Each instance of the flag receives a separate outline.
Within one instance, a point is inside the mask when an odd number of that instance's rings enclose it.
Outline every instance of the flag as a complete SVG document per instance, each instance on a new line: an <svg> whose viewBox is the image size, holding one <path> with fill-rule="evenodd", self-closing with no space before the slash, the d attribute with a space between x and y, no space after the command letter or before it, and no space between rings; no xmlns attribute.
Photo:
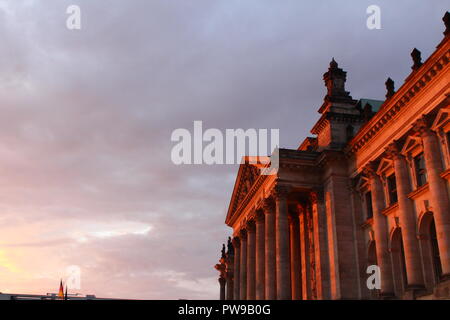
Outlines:
<svg viewBox="0 0 450 320"><path fill-rule="evenodd" d="M58 298L63 299L64 299L64 289L63 284L61 279L60 282L60 286L58 294Z"/></svg>

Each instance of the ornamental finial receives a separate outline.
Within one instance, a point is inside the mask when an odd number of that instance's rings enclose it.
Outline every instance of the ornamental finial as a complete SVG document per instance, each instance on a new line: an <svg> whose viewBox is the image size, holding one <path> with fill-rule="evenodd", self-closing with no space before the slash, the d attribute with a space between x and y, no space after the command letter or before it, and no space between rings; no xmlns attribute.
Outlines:
<svg viewBox="0 0 450 320"><path fill-rule="evenodd" d="M394 95L395 91L395 84L393 80L389 77L385 83L386 87L386 92L387 90L386 97L388 99Z"/></svg>

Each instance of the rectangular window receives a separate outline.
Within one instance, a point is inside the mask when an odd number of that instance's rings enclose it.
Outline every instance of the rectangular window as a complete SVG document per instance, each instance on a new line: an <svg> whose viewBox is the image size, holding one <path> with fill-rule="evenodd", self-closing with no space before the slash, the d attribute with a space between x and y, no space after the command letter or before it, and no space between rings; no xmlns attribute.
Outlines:
<svg viewBox="0 0 450 320"><path fill-rule="evenodd" d="M393 174L387 178L387 182L389 197L389 205L391 205L397 202L398 201L396 183L396 179L394 174Z"/></svg>
<svg viewBox="0 0 450 320"><path fill-rule="evenodd" d="M369 219L373 217L372 199L372 198L370 190L369 192L365 193L365 197L366 213L366 218Z"/></svg>
<svg viewBox="0 0 450 320"><path fill-rule="evenodd" d="M419 187L425 185L427 182L427 177L425 165L425 161L423 153L420 154L414 158L414 163L415 167L416 177L417 186Z"/></svg>

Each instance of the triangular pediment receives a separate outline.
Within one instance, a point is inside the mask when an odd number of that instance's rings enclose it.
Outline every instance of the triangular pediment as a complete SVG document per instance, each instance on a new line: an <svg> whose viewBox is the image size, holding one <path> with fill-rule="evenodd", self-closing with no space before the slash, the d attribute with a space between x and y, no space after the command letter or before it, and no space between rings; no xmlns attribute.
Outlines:
<svg viewBox="0 0 450 320"><path fill-rule="evenodd" d="M357 181L356 185L356 189L359 190L363 189L369 182L369 178L363 175L361 175Z"/></svg>
<svg viewBox="0 0 450 320"><path fill-rule="evenodd" d="M393 160L386 158L384 158L381 160L376 172L377 172L378 176L379 175L385 171L391 168L393 164Z"/></svg>
<svg viewBox="0 0 450 320"><path fill-rule="evenodd" d="M440 128L444 127L450 123L450 107L446 107L441 109L435 119L432 125L432 130L437 130Z"/></svg>
<svg viewBox="0 0 450 320"><path fill-rule="evenodd" d="M240 165L238 173L233 190L233 191L226 218L226 223L230 219L232 215L237 209L241 203L246 197L249 192L260 175L260 167L256 164L252 164L245 162Z"/></svg>

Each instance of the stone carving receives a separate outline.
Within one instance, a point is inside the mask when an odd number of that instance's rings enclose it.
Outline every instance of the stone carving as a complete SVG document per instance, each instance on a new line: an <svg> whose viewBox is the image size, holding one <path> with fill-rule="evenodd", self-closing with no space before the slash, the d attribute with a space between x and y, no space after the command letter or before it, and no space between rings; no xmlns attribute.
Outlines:
<svg viewBox="0 0 450 320"><path fill-rule="evenodd" d="M246 221L246 228L248 232L255 232L256 228L255 221L253 219Z"/></svg>
<svg viewBox="0 0 450 320"><path fill-rule="evenodd" d="M385 153L387 158L390 159L396 159L400 157L401 157L399 144L398 141L394 141L394 142L388 145L385 149Z"/></svg>
<svg viewBox="0 0 450 320"><path fill-rule="evenodd" d="M234 255L234 248L232 242L231 237L229 237L227 243L227 256L232 255Z"/></svg>
<svg viewBox="0 0 450 320"><path fill-rule="evenodd" d="M243 170L242 176L238 184L237 192L238 196L236 198L233 204L233 211L235 211L250 191L259 176L259 171L257 167L253 165L246 164Z"/></svg>
<svg viewBox="0 0 450 320"><path fill-rule="evenodd" d="M225 259L226 257L226 251L225 244L223 244L222 247L221 254L221 258Z"/></svg>
<svg viewBox="0 0 450 320"><path fill-rule="evenodd" d="M425 116L423 116L414 122L413 126L413 130L416 134L418 136L422 136L427 135L431 133L430 126L430 124L428 120Z"/></svg>
<svg viewBox="0 0 450 320"><path fill-rule="evenodd" d="M263 209L260 209L256 210L256 212L255 219L256 223L260 223L264 222L265 216L264 214L264 210Z"/></svg>
<svg viewBox="0 0 450 320"><path fill-rule="evenodd" d="M395 94L395 84L393 80L389 77L386 81L385 84L387 93L386 94L386 99L389 99L391 97Z"/></svg>
<svg viewBox="0 0 450 320"><path fill-rule="evenodd" d="M446 29L445 28L444 35L446 36L450 34L450 13L447 11L444 16L443 19L442 19L445 25Z"/></svg>
<svg viewBox="0 0 450 320"><path fill-rule="evenodd" d="M234 250L240 247L240 241L239 237L234 237L232 240L232 245L233 243Z"/></svg>
<svg viewBox="0 0 450 320"><path fill-rule="evenodd" d="M265 214L273 213L275 209L275 204L272 198L267 198L262 201L262 206Z"/></svg>
<svg viewBox="0 0 450 320"><path fill-rule="evenodd" d="M224 263L218 263L220 264L216 264L215 267L216 270L219 271L220 275L220 279L225 279L226 277L226 267Z"/></svg>
<svg viewBox="0 0 450 320"><path fill-rule="evenodd" d="M411 67L414 71L419 69L422 65L421 52L416 48L415 47L411 53L411 55L413 62L413 66Z"/></svg>
<svg viewBox="0 0 450 320"><path fill-rule="evenodd" d="M352 99L348 92L345 89L346 75L347 73L342 69L338 67L338 63L333 58L330 63L328 71L324 74L323 79L327 88L327 94L324 100L333 100L337 99L346 100L350 100Z"/></svg>
<svg viewBox="0 0 450 320"><path fill-rule="evenodd" d="M369 177L367 178L372 178L377 176L376 169L376 164L374 162L370 162L363 168L363 172L364 176Z"/></svg>
<svg viewBox="0 0 450 320"><path fill-rule="evenodd" d="M271 192L272 196L276 199L281 198L286 198L289 192L289 188L288 186L280 185L277 184L272 190Z"/></svg>

